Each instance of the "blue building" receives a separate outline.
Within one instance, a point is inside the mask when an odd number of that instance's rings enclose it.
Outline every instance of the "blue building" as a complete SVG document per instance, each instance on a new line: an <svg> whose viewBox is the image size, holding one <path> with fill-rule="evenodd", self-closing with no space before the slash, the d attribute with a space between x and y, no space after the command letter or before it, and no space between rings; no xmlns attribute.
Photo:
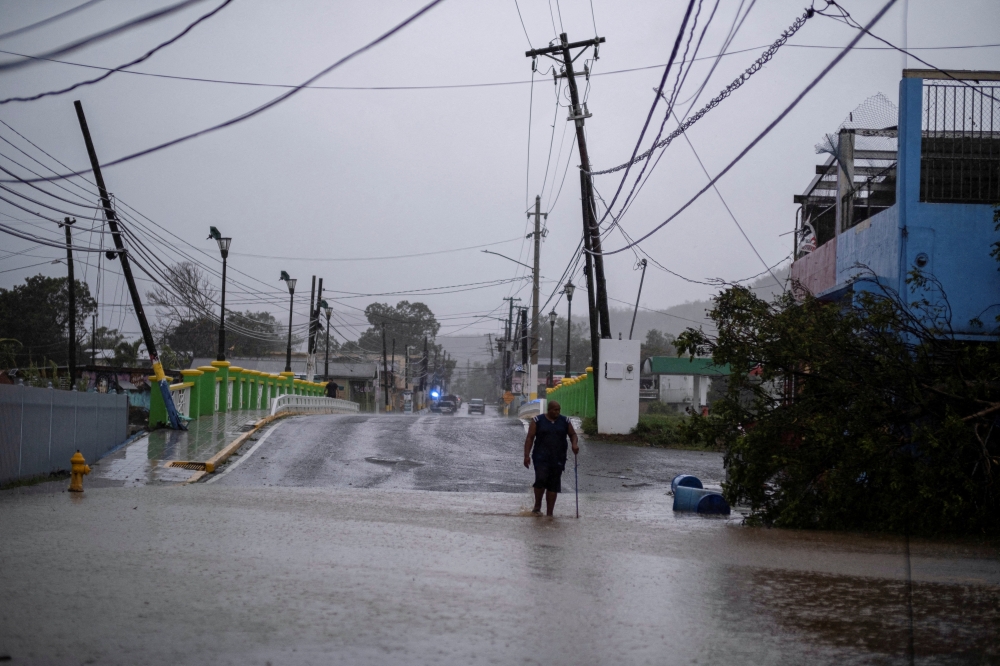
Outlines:
<svg viewBox="0 0 1000 666"><path fill-rule="evenodd" d="M974 339L990 336L1000 311L1000 266L990 253L998 237L993 219L995 207L1000 203L1000 72L905 70L900 84L898 112L893 123L893 105L882 95L872 98L852 113L835 135L828 135L816 151L829 155L804 193L794 198L799 207L791 276L816 296L833 299L861 286L852 284L852 279L868 270L910 302L923 298L939 308L937 314L961 338ZM936 280L920 293L913 293L905 280L915 267ZM970 323L978 318L984 327Z"/></svg>

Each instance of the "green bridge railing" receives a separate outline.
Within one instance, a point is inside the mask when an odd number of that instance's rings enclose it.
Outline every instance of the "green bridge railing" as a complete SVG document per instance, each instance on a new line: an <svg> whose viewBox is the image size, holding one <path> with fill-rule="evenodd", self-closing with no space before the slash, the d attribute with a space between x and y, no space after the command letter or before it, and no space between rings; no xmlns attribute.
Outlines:
<svg viewBox="0 0 1000 666"><path fill-rule="evenodd" d="M194 419L207 415L244 410L267 410L272 399L282 395L290 394L310 396L324 396L326 384L296 379L292 372L268 373L231 366L228 361L213 361L210 366L182 370L182 382L171 385L170 390L177 411L187 419ZM149 419L149 428L156 428L168 423L166 410L160 391L152 391Z"/></svg>
<svg viewBox="0 0 1000 666"><path fill-rule="evenodd" d="M557 386L547 390L545 399L559 401L561 408L561 414L568 416L577 416L583 418L596 416L596 406L594 401L593 368L587 367L585 373L576 377L566 378Z"/></svg>

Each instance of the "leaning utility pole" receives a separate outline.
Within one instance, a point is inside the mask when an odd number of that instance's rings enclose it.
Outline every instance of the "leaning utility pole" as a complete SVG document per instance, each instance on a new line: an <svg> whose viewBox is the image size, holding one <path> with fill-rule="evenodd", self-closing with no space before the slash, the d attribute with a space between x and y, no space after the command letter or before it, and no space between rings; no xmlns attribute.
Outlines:
<svg viewBox="0 0 1000 666"><path fill-rule="evenodd" d="M599 367L599 346L600 334L598 309L595 296L596 294L593 265L592 236L585 232L584 239L585 273L588 299L588 310L591 338L592 358L591 363L594 368ZM589 228L592 210L585 197L582 199L584 223ZM587 188L587 175L581 171L581 190L585 192ZM595 405L597 404L598 381L594 381Z"/></svg>
<svg viewBox="0 0 1000 666"><path fill-rule="evenodd" d="M72 251L72 240L71 225L77 221L67 216L61 226L65 228L68 273L68 305L69 309L68 320L68 332L69 338L68 355L69 385L71 391L74 387L76 379L76 308L74 267Z"/></svg>
<svg viewBox="0 0 1000 666"><path fill-rule="evenodd" d="M153 336L145 315L139 293L132 273L128 256L119 229L117 216L110 200L81 103L78 99L74 104L85 142L107 223L112 235L133 306L150 359L155 378L158 382L170 425L174 429L186 429L174 406L168 382L157 354Z"/></svg>
<svg viewBox="0 0 1000 666"><path fill-rule="evenodd" d="M534 239L533 285L532 298L531 331L529 379L529 388L527 392L531 400L537 399L538 373L539 309L539 283L540 261L540 241L542 236L541 223L541 217L547 218L547 213L540 213L540 196L536 195L534 215L534 230L532 234ZM529 213L529 217L533 214Z"/></svg>
<svg viewBox="0 0 1000 666"><path fill-rule="evenodd" d="M593 256L593 279L588 268L588 292L597 311L597 322L591 317L591 329L594 367L598 364L599 343L595 343L595 339L611 337L610 326L600 233L596 220L592 185L590 181L591 165L587 148L584 120L591 115L585 105L581 106L573 65L572 49L594 47L596 56L598 45L606 41L603 37L572 43L568 42L567 35L562 32L559 44L526 52L526 56L535 59L539 56L549 57L564 66L561 76L566 77L572 105L568 119L575 122L577 141L581 163L581 193L584 204L584 214L583 218L585 249L588 259ZM584 73L589 79L589 71L585 67ZM556 53L561 54L561 59L551 54ZM596 329L595 323L600 325L600 333ZM595 391L598 384L594 381Z"/></svg>

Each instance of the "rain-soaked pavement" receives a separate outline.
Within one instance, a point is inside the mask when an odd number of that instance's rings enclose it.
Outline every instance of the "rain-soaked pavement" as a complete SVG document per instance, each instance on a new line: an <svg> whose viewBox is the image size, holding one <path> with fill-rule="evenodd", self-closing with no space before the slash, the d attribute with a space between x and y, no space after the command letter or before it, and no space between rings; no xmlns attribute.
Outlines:
<svg viewBox="0 0 1000 666"><path fill-rule="evenodd" d="M672 514L667 482L679 470L719 481L722 466L717 455L584 443L580 456L581 520L572 519L572 493L562 496L555 520L529 516L529 473L519 465L524 429L500 418L428 416L296 417L270 429L208 484L89 489L83 496L49 492L0 493L0 649L14 663L65 664L431 664L506 663L557 664L907 664L911 641L917 664L1000 664L1000 569L997 546L969 542L912 540L912 598L907 594L905 544L899 537L751 529L734 519Z"/></svg>

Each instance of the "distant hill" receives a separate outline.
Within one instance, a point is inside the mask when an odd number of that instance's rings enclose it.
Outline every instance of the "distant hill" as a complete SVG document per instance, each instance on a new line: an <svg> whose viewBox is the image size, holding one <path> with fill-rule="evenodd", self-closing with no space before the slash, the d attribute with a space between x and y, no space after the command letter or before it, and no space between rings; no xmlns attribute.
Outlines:
<svg viewBox="0 0 1000 666"><path fill-rule="evenodd" d="M701 325L710 330L714 326L706 315L712 304L710 300L698 300L675 305L661 310L649 308L646 300L637 313L633 339L644 340L648 330L654 329L677 336L687 328ZM439 336L437 340L444 348L463 368L467 360L483 363L491 359L486 336L453 337ZM633 314L633 307L612 301L609 311L613 336L617 337L619 331L623 338L627 338ZM750 284L760 297L769 300L783 291L767 273ZM783 286L787 284L789 273L789 264L774 270L775 275ZM574 311L574 322L587 322L585 305L582 315ZM542 353L547 353L547 347Z"/></svg>
<svg viewBox="0 0 1000 666"><path fill-rule="evenodd" d="M648 330L655 329L677 336L688 327L696 328L701 324L707 329L713 328L713 323L706 316L712 305L711 300L696 300L654 311L645 302L641 305L636 316L634 339L644 339ZM613 337L621 332L623 337L627 337L633 313L633 307L615 303L609 310ZM751 283L750 287L762 298L769 301L776 295L782 293L782 289L768 273ZM789 276L789 265L774 269L775 276L785 287ZM586 316L579 319L586 320Z"/></svg>

